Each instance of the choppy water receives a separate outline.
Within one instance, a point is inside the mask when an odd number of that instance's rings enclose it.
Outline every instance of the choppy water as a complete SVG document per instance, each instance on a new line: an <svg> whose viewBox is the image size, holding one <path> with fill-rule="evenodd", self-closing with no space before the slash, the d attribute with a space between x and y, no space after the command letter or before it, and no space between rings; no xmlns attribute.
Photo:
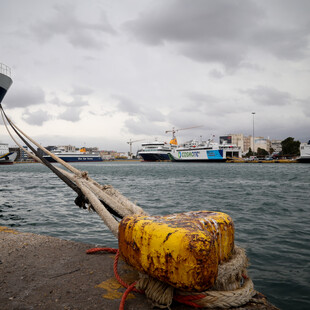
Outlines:
<svg viewBox="0 0 310 310"><path fill-rule="evenodd" d="M183 163L103 162L105 163L76 164L77 169L89 171L90 176L102 184L110 184L151 214L161 215L192 210L212 210L228 213L233 218L236 230L235 235L236 243L245 248L251 263L249 271L257 290L265 294L272 303L282 309L310 309L310 164L269 164ZM41 164L16 164L11 166L0 166L0 225L14 227L21 231L45 234L62 238L105 246L117 247L117 241L105 226L97 214L81 210L74 205L75 193Z"/></svg>

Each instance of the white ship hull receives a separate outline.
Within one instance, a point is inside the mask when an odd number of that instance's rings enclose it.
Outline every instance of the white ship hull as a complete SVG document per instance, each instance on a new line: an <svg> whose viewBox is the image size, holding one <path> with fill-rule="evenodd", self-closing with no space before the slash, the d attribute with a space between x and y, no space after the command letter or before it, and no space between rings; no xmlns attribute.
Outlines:
<svg viewBox="0 0 310 310"><path fill-rule="evenodd" d="M196 143L195 141L191 141L189 144L182 147L178 147L171 152L170 155L171 160L175 161L192 162L200 162L198 161L207 162L224 162L229 159L238 157L237 158L241 157L241 152L240 148L234 145L220 145L217 143L212 142L202 143Z"/></svg>
<svg viewBox="0 0 310 310"><path fill-rule="evenodd" d="M298 158L298 162L305 163L310 163L310 139L309 141L306 145L306 143L301 144L300 147L300 157Z"/></svg>
<svg viewBox="0 0 310 310"><path fill-rule="evenodd" d="M168 144L164 142L160 142L156 140L155 142L142 143L142 149L138 151L138 155L142 157L144 161L161 161L170 160L169 155L171 151L171 145Z"/></svg>
<svg viewBox="0 0 310 310"><path fill-rule="evenodd" d="M0 157L0 165L9 164L13 164L13 163L15 160L17 156L17 153L15 152L6 152L8 153L1 154Z"/></svg>

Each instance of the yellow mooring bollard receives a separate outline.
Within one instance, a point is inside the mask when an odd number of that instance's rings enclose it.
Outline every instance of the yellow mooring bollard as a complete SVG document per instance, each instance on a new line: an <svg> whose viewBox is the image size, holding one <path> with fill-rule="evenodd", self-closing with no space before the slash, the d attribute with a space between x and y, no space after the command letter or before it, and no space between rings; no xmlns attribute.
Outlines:
<svg viewBox="0 0 310 310"><path fill-rule="evenodd" d="M231 217L224 213L208 211L199 211L163 216L127 216L120 222L119 229L119 247L120 253L127 263L136 269L172 286L185 291L200 292L212 287L217 277L219 264L226 261L231 257L234 246L234 225Z"/></svg>

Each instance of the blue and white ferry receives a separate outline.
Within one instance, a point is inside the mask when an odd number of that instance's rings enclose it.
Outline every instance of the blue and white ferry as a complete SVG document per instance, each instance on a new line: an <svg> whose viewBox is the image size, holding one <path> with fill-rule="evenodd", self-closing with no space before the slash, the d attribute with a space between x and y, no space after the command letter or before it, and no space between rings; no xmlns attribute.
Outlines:
<svg viewBox="0 0 310 310"><path fill-rule="evenodd" d="M99 162L103 161L102 157L101 157L99 152L87 152L84 147L77 151L67 151L59 149L58 149L51 151L54 154L58 157L66 162ZM56 162L52 157L48 155L44 155L43 158L44 158L50 162Z"/></svg>
<svg viewBox="0 0 310 310"><path fill-rule="evenodd" d="M211 138L207 141L203 141L199 142L196 140L192 140L181 145L174 149L169 153L170 158L172 161L193 162L224 162L229 159L241 157L241 148L235 145L225 143L221 144L214 142Z"/></svg>

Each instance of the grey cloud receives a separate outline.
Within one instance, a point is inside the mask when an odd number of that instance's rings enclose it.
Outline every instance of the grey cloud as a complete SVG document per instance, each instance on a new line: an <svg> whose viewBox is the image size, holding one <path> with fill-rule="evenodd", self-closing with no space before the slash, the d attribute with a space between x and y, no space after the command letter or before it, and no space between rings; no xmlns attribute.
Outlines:
<svg viewBox="0 0 310 310"><path fill-rule="evenodd" d="M58 115L57 119L61 119L73 122L77 122L81 119L80 115L82 111L82 108L87 106L89 105L87 101L83 100L80 96L74 96L72 101L68 102L65 102L60 105L65 106L67 107L65 111L62 113Z"/></svg>
<svg viewBox="0 0 310 310"><path fill-rule="evenodd" d="M282 26L281 28L277 28L267 27L262 25L260 29L257 29L256 33L253 33L252 39L248 41L252 46L257 47L260 49L269 51L272 54L282 59L295 60L306 57L308 50L308 46L309 40L308 35L310 30L309 26L302 29L295 27L288 27Z"/></svg>
<svg viewBox="0 0 310 310"><path fill-rule="evenodd" d="M135 115L140 113L141 111L140 106L134 102L124 96L116 95L111 96L115 99L117 99L118 103L117 105L119 110L122 112L128 113L130 115Z"/></svg>
<svg viewBox="0 0 310 310"><path fill-rule="evenodd" d="M50 101L49 99L49 103L59 106L65 106L78 108L76 107L84 107L89 105L88 101L84 100L81 95L73 95L71 101L65 101L61 99L57 96L54 96Z"/></svg>
<svg viewBox="0 0 310 310"><path fill-rule="evenodd" d="M93 93L93 90L90 88L83 86L74 86L72 91L71 94L73 96L85 96L89 95Z"/></svg>
<svg viewBox="0 0 310 310"><path fill-rule="evenodd" d="M144 114L148 121L155 122L161 122L165 121L165 117L161 112L157 110L152 108L153 107L146 107L143 111Z"/></svg>
<svg viewBox="0 0 310 310"><path fill-rule="evenodd" d="M244 110L244 104L235 98L227 98L223 97L219 98L214 96L199 92L188 92L187 97L191 103L185 105L180 108L180 112L185 112L187 111L195 115L200 119L199 113L205 117L212 116L217 116L217 117L229 114L232 114L240 112Z"/></svg>
<svg viewBox="0 0 310 310"><path fill-rule="evenodd" d="M243 66L248 54L254 48L285 59L290 59L305 56L308 45L309 22L300 21L298 17L301 11L297 11L295 19L288 20L285 25L282 21L277 24L277 16L282 13L289 13L286 9L287 2L277 2L274 9L269 2L254 1L198 0L194 2L189 0L179 0L171 2L160 2L160 6L142 14L136 19L127 22L124 26L141 41L150 45L162 45L168 43L174 44L176 49L183 55L199 62L214 62L221 63L228 70L234 70L239 66ZM303 1L298 1L304 5Z"/></svg>
<svg viewBox="0 0 310 310"><path fill-rule="evenodd" d="M168 41L181 42L199 42L202 40L222 38L229 39L239 34L239 30L247 23L250 27L253 23L253 16L261 15L261 10L251 1L226 1L220 0L216 1L206 0L196 0L194 6L192 1L186 0L167 2L161 2L163 5L156 9L140 15L138 19L125 23L125 26L133 32L138 38L147 43L155 45L162 44Z"/></svg>
<svg viewBox="0 0 310 310"><path fill-rule="evenodd" d="M102 40L102 34L104 33L112 35L116 33L115 31L109 23L106 16L103 11L101 14L100 20L92 23L79 20L75 15L74 8L68 5L56 5L54 8L56 14L49 20L37 22L32 26L32 30L40 42L45 42L56 36L65 36L68 42L75 47L87 49L92 48L99 48L104 44Z"/></svg>
<svg viewBox="0 0 310 310"><path fill-rule="evenodd" d="M72 122L76 122L80 120L80 113L82 112L81 108L77 107L68 107L64 112L57 116L59 117L56 118Z"/></svg>
<svg viewBox="0 0 310 310"><path fill-rule="evenodd" d="M156 136L157 135L163 135L165 129L161 126L155 124L149 121L145 117L141 116L136 120L137 119L129 119L125 121L125 130L132 134L141 135L141 134L146 135Z"/></svg>
<svg viewBox="0 0 310 310"><path fill-rule="evenodd" d="M260 103L264 105L277 106L283 106L291 103L295 100L288 92L280 91L274 88L263 86L259 86L257 87L252 89L242 90L239 92L246 94L250 96L254 102L256 102Z"/></svg>
<svg viewBox="0 0 310 310"><path fill-rule="evenodd" d="M189 92L187 96L190 99L195 102L202 103L218 103L219 101L219 99L211 95L206 94L198 92Z"/></svg>
<svg viewBox="0 0 310 310"><path fill-rule="evenodd" d="M214 78L220 79L224 77L224 75L221 71L214 69L209 72L209 76L213 77Z"/></svg>
<svg viewBox="0 0 310 310"><path fill-rule="evenodd" d="M26 110L23 115L22 118L25 122L31 125L32 125L40 126L45 122L52 119L52 117L50 114L43 110L39 110L34 112L30 112L27 110Z"/></svg>
<svg viewBox="0 0 310 310"><path fill-rule="evenodd" d="M19 88L12 87L8 93L4 101L4 106L7 108L18 108L25 107L42 104L45 102L45 95L44 91L40 88L39 87Z"/></svg>
<svg viewBox="0 0 310 310"><path fill-rule="evenodd" d="M136 116L137 115L141 116L142 115L149 121L164 121L165 117L164 116L161 112L154 108L148 105L144 104L143 105L139 104L138 104L127 98L119 95L115 95L112 97L118 100L118 108L121 112L125 112L132 116Z"/></svg>
<svg viewBox="0 0 310 310"><path fill-rule="evenodd" d="M300 105L305 115L310 118L310 98L306 98L308 99L302 99L297 101ZM309 122L310 124L310 119Z"/></svg>

